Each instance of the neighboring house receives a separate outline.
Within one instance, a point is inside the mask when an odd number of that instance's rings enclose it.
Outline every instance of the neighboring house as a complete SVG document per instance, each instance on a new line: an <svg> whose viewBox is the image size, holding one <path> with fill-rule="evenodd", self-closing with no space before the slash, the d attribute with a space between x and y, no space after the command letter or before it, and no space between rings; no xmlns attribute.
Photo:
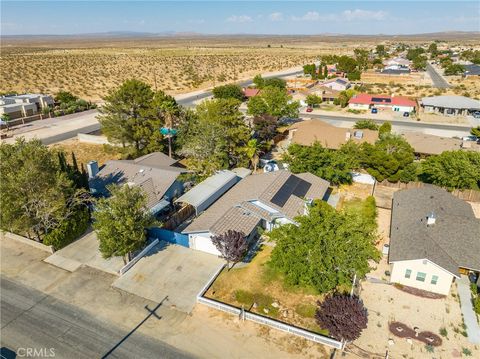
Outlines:
<svg viewBox="0 0 480 359"><path fill-rule="evenodd" d="M408 143L413 147L415 154L419 156L438 155L445 151L462 150L480 151L480 145L472 141L463 141L460 139L431 135L417 132L406 132L402 135Z"/></svg>
<svg viewBox="0 0 480 359"><path fill-rule="evenodd" d="M190 205L195 209L195 213L197 216L204 211L239 181L243 178L249 175L252 171L242 168L238 168L233 170L225 170L219 171L215 174L209 177L191 189L176 200L174 201L177 203L181 203Z"/></svg>
<svg viewBox="0 0 480 359"><path fill-rule="evenodd" d="M91 161L88 165L89 175L89 183L92 194L107 196L109 191L105 187L110 184L137 186L141 187L144 191L147 197L147 207L154 215L165 209L170 207L172 201L183 193L183 183L177 179L180 174L188 172L185 168L179 167L177 161L159 152L156 152L140 157L134 160L116 160L108 161L98 172L98 166L95 161Z"/></svg>
<svg viewBox="0 0 480 359"><path fill-rule="evenodd" d="M54 101L52 97L48 95L38 94L25 94L23 95L12 95L4 96L0 97L0 115L7 114L9 115L10 119L25 117L34 115L40 112L44 108L54 105Z"/></svg>
<svg viewBox="0 0 480 359"><path fill-rule="evenodd" d="M407 59L400 57L395 57L395 58L387 60L383 62L385 70L386 69L402 69L400 68L408 69L410 68L411 62Z"/></svg>
<svg viewBox="0 0 480 359"><path fill-rule="evenodd" d="M260 89L254 88L243 88L244 96L248 99L256 96L260 93Z"/></svg>
<svg viewBox="0 0 480 359"><path fill-rule="evenodd" d="M333 103L334 100L339 96L340 92L329 87L320 86L310 93L313 93L322 98L322 102Z"/></svg>
<svg viewBox="0 0 480 359"><path fill-rule="evenodd" d="M361 93L352 97L349 101L349 108L351 109L368 110L374 107L378 109L389 109L395 112L414 112L416 107L416 102L408 98L400 96L371 95L370 94Z"/></svg>
<svg viewBox="0 0 480 359"><path fill-rule="evenodd" d="M480 101L462 96L449 95L445 96L422 97L420 104L425 112L434 113L439 113L445 115L464 115L462 116L470 115L475 112L480 111Z"/></svg>
<svg viewBox="0 0 480 359"><path fill-rule="evenodd" d="M316 199L323 199L328 194L329 182L309 173L293 174L284 170L250 175L241 180L189 224L181 233L188 235L189 247L213 254L219 255L218 251L211 241L211 236L223 234L229 230L241 231L249 240L256 235L259 227L269 230L281 224L294 223L294 218L307 213L309 201Z"/></svg>
<svg viewBox="0 0 480 359"><path fill-rule="evenodd" d="M462 74L466 77L471 76L480 76L480 65L474 64L470 64L466 65L463 65L465 69L464 74Z"/></svg>
<svg viewBox="0 0 480 359"><path fill-rule="evenodd" d="M378 139L378 131L376 131L365 129L360 130L354 129L337 127L320 120L313 119L296 123L289 127L289 131L288 138L290 143L308 146L312 145L314 142L318 142L324 147L337 150L344 144L350 140L359 144L364 142L373 143Z"/></svg>
<svg viewBox="0 0 480 359"><path fill-rule="evenodd" d="M336 78L325 82L322 85L333 90L340 91L344 91L351 87L351 86L350 82L346 79L340 78Z"/></svg>
<svg viewBox="0 0 480 359"><path fill-rule="evenodd" d="M438 187L429 186L422 188L398 191L393 196L391 220L389 256L389 262L392 266L391 275L391 282L445 295L449 293L452 282L462 274L480 271L480 220L475 217L472 207L466 202Z"/></svg>

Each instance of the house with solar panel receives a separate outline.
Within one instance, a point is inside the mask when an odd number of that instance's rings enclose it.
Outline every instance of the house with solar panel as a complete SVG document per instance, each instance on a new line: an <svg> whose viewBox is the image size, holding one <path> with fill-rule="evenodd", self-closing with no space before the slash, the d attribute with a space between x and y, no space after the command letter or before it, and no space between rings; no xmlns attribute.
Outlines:
<svg viewBox="0 0 480 359"><path fill-rule="evenodd" d="M201 208L201 213L180 232L188 237L188 247L216 255L221 255L212 242L211 237L215 235L221 235L230 230L242 232L248 240L254 238L260 228L268 231L282 224L295 223L295 218L308 213L309 204L314 200L326 200L329 193L329 182L309 173L294 174L285 170L244 176L229 188L218 200ZM178 201L187 201L201 205L203 201L200 196L192 196ZM209 182L202 187L207 191L210 186ZM222 178L227 179L226 174L222 174Z"/></svg>
<svg viewBox="0 0 480 359"><path fill-rule="evenodd" d="M362 110L369 110L373 108L380 110L390 110L395 112L406 113L404 112L410 113L415 111L417 105L416 102L406 97L398 96L373 95L362 93L352 97L349 101L348 107L351 109Z"/></svg>

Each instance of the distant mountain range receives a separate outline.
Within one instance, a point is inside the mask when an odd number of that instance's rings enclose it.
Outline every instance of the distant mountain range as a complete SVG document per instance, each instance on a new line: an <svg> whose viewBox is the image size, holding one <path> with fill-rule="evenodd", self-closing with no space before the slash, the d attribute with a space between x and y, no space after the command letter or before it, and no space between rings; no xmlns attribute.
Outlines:
<svg viewBox="0 0 480 359"><path fill-rule="evenodd" d="M244 33L234 34L206 34L194 32L187 32L165 31L156 33L148 32L122 31L111 31L109 32L90 33L57 35L47 34L39 34L35 35L31 34L19 35L0 35L0 37L13 39L38 38L80 38L135 38L190 37L280 37L359 37L370 38L374 37L389 38L433 38L438 39L459 38L480 36L480 31L453 31L413 34L399 34L395 35L379 34L352 34L330 33L311 34L305 35L298 34L294 35L258 34L248 34Z"/></svg>

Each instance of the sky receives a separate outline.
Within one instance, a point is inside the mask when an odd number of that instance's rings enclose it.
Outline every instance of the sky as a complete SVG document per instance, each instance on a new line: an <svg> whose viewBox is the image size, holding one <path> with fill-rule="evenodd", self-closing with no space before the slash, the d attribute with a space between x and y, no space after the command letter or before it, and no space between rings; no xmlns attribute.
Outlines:
<svg viewBox="0 0 480 359"><path fill-rule="evenodd" d="M165 32L194 32L206 34L272 34L285 35L334 33L339 34L412 34L447 31L480 31L480 1L407 1L259 1L47 1L7 1L1 0L1 35L47 34L60 35L124 31L160 33Z"/></svg>

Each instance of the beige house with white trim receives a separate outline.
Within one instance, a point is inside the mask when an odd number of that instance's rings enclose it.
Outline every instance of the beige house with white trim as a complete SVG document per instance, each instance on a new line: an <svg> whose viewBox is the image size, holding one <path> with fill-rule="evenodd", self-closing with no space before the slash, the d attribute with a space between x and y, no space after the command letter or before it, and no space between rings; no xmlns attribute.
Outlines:
<svg viewBox="0 0 480 359"><path fill-rule="evenodd" d="M392 205L392 216L390 234L389 262L392 266L391 275L391 282L444 295L448 294L452 283L455 279L473 272L478 275L480 271L480 219L476 218L472 208L468 203L454 196L445 190L434 186L429 186L421 188L399 191L394 194Z"/></svg>

